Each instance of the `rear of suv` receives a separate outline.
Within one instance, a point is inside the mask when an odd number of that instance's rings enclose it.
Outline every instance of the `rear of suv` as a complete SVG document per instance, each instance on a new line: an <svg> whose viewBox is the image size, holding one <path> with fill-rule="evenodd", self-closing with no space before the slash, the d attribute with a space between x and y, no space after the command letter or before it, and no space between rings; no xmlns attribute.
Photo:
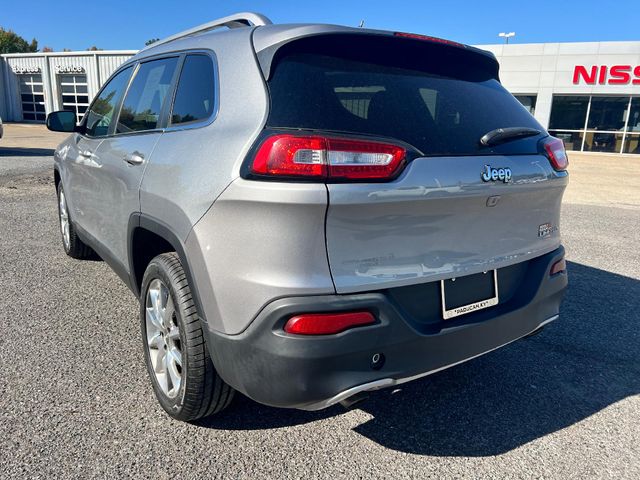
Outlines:
<svg viewBox="0 0 640 480"><path fill-rule="evenodd" d="M78 126L72 112L53 112L46 121L51 129L74 132L56 151L55 174L64 249L72 258L100 255L139 297L143 347L152 384L160 404L174 418L191 421L224 409L236 390L266 405L314 410L353 400L364 392L400 384L469 360L534 332L557 318L567 279L559 231L560 202L567 183L567 158L561 141L551 137L499 83L497 60L489 53L447 40L419 35L324 25L272 25L264 16L248 13L227 17L160 41L129 60L109 79Z"/></svg>

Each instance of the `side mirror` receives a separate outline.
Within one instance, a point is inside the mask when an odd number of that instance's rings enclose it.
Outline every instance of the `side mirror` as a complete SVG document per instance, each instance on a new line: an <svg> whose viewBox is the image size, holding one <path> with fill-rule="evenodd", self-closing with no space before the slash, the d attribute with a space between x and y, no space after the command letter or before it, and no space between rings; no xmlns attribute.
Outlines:
<svg viewBox="0 0 640 480"><path fill-rule="evenodd" d="M61 132L72 132L76 131L76 116L75 112L69 111L57 111L51 113L47 116L46 123L47 128L52 131Z"/></svg>

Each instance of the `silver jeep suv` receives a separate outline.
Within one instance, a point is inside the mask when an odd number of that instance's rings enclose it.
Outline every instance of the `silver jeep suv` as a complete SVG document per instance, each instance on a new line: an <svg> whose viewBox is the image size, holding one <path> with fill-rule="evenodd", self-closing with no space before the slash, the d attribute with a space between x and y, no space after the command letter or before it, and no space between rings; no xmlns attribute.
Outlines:
<svg viewBox="0 0 640 480"><path fill-rule="evenodd" d="M74 259L97 255L106 261L140 299L140 317L145 359L156 397L171 417L190 421L226 408L236 390L266 405L314 410L359 399L365 392L395 385L459 364L530 334L556 318L568 282L559 232L561 198L568 181L565 149L500 85L497 60L490 53L451 41L421 35L316 24L275 25L259 14L245 13L220 19L152 44L120 67L99 92L78 126L73 112L53 112L46 122L52 130L73 132L55 153L55 177L64 250Z"/></svg>

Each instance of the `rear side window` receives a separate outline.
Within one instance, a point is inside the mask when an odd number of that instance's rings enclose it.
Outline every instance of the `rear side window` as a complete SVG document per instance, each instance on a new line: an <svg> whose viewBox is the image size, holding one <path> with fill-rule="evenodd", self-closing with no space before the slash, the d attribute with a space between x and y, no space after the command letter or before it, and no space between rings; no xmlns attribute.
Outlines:
<svg viewBox="0 0 640 480"><path fill-rule="evenodd" d="M504 89L491 71L450 53L451 47L429 46L440 50L421 53L412 45L411 51L403 51L404 40L396 39L393 48L380 47L374 36L368 49L362 44L362 53L351 51L346 46L332 48L330 40L326 48L315 45L307 53L304 47L291 50L279 58L272 70L269 86L272 105L267 125L274 128L298 128L363 134L392 138L411 144L425 155L467 155L497 153L536 153L537 137L514 141L492 147L481 146L479 139L489 131L504 127L526 127L544 130L515 98ZM418 55L421 59L411 63L411 55ZM468 56L482 57L477 53L462 52Z"/></svg>
<svg viewBox="0 0 640 480"><path fill-rule="evenodd" d="M107 135L115 110L120 102L125 91L132 71L132 67L128 67L117 74L108 82L98 96L93 102L86 116L85 130L86 134L93 137L97 137Z"/></svg>
<svg viewBox="0 0 640 480"><path fill-rule="evenodd" d="M160 118L163 106L170 90L172 78L178 61L177 57L144 62L139 68L126 95L120 114L116 130L117 133L125 133L155 129L159 127Z"/></svg>
<svg viewBox="0 0 640 480"><path fill-rule="evenodd" d="M211 57L204 55L188 55L184 62L175 97L171 119L171 125L187 124L207 119L212 115L214 110L215 94L214 66Z"/></svg>

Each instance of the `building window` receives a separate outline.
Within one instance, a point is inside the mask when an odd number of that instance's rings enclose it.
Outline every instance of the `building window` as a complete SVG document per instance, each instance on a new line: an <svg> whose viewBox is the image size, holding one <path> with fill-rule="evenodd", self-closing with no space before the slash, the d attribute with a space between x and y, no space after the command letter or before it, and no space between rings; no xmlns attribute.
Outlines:
<svg viewBox="0 0 640 480"><path fill-rule="evenodd" d="M29 74L25 75L19 75L19 82L21 98L21 103L23 115L23 120L32 121L45 121L46 117L43 83L41 74Z"/></svg>
<svg viewBox="0 0 640 480"><path fill-rule="evenodd" d="M537 97L536 95L514 95L517 100L528 110L531 115L535 115L535 109Z"/></svg>
<svg viewBox="0 0 640 480"><path fill-rule="evenodd" d="M623 139L623 133L617 133L609 131L586 131L583 149L584 151L603 152L615 153L621 151Z"/></svg>
<svg viewBox="0 0 640 480"><path fill-rule="evenodd" d="M640 97L635 97L631 99L630 110L627 127L627 133L623 148L623 153L627 153L640 154Z"/></svg>
<svg viewBox="0 0 640 480"><path fill-rule="evenodd" d="M87 84L87 79L86 75L59 75L58 78L60 97L60 102L63 110L72 111L76 113L78 121L82 119L89 105L88 89Z"/></svg>
<svg viewBox="0 0 640 480"><path fill-rule="evenodd" d="M588 129L593 130L619 131L624 129L629 101L629 97L592 97L587 126Z"/></svg>
<svg viewBox="0 0 640 480"><path fill-rule="evenodd" d="M640 133L640 97L632 98L629 117L627 129L627 132L632 133Z"/></svg>
<svg viewBox="0 0 640 480"><path fill-rule="evenodd" d="M581 151L584 136L584 132L566 132L549 130L549 133L554 136L563 140L566 150L577 151Z"/></svg>
<svg viewBox="0 0 640 480"><path fill-rule="evenodd" d="M640 99L636 98L613 96L554 96L549 125L549 132L553 135L564 140L567 150L619 153L639 153L637 146L636 132L640 135Z"/></svg>
<svg viewBox="0 0 640 480"><path fill-rule="evenodd" d="M585 125L586 117L588 109L589 100L589 96L554 96L553 100L549 125L549 129L574 130L583 130Z"/></svg>
<svg viewBox="0 0 640 480"><path fill-rule="evenodd" d="M625 141L623 153L640 154L640 134L631 134L627 136Z"/></svg>

